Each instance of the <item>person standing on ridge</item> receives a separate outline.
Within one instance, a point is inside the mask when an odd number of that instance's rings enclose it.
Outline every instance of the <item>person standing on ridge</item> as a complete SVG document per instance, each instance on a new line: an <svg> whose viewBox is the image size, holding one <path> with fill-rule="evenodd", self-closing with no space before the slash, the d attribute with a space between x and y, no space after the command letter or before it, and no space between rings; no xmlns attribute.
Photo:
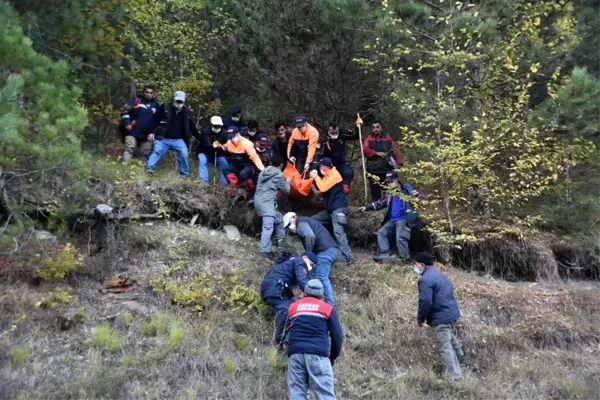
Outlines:
<svg viewBox="0 0 600 400"><path fill-rule="evenodd" d="M157 164L164 155L170 150L175 151L179 169L179 176L188 178L189 174L188 148L190 144L191 136L194 136L199 142L203 141L195 125L192 120L190 110L184 105L186 98L184 91L176 91L173 98L173 102L169 102L160 106L154 117L153 124L155 133L149 136L149 140L154 142L154 148L146 166L147 173L153 173Z"/></svg>
<svg viewBox="0 0 600 400"><path fill-rule="evenodd" d="M455 381L463 378L460 365L464 359L464 353L456 334L456 324L460 317L460 311L454 295L454 287L446 275L433 266L435 259L429 252L421 252L415 258L415 271L419 277L418 289L419 295L417 321L420 327L426 323L433 328L436 342L436 346L444 364L445 374Z"/></svg>
<svg viewBox="0 0 600 400"><path fill-rule="evenodd" d="M159 106L155 99L155 88L150 85L146 85L143 90L143 96L134 98L128 102L130 107L129 111L123 115L121 123L124 133L124 151L122 159L126 164L133 156L135 148L138 147L141 161L146 164L150 154L152 152L153 138L152 132L154 116L158 110Z"/></svg>
<svg viewBox="0 0 600 400"><path fill-rule="evenodd" d="M330 305L335 306L333 288L329 277L332 265L337 259L338 249L338 245L324 226L313 218L309 217L298 217L294 212L287 212L283 218L283 225L292 233L297 234L302 241L305 251L310 251L316 253L317 257L317 265L312 272L310 276L318 279L322 282L324 289L324 299Z"/></svg>
<svg viewBox="0 0 600 400"><path fill-rule="evenodd" d="M343 187L343 179L341 175L334 166L330 158L326 157L321 159L319 166L320 172L323 178L319 177L316 170L311 171L310 177L315 179L314 183L320 193L322 193L325 209L311 217L324 225L331 223L333 227L334 236L340 248L345 265L348 266L352 263L352 253L348 243L345 228L347 224L348 208L348 203Z"/></svg>
<svg viewBox="0 0 600 400"><path fill-rule="evenodd" d="M371 124L371 132L363 142L363 151L366 158L366 167L367 173L376 176L380 180L369 179L370 185L371 197L372 201L377 201L381 196L381 185L387 173L394 170L398 167L403 165L403 158L396 143L389 134L383 134L381 122L376 120Z"/></svg>
<svg viewBox="0 0 600 400"><path fill-rule="evenodd" d="M213 143L216 141L223 145L227 144L228 138L227 132L223 127L223 122L220 116L212 116L210 120L211 126L204 129L202 133L202 142L199 143L197 148L198 156L198 167L200 180L205 184L209 184L209 174L208 167L209 163L214 164L219 171L221 186L227 186L228 182L225 176L225 172L229 165L227 160L226 153L221 147L214 148Z"/></svg>
<svg viewBox="0 0 600 400"><path fill-rule="evenodd" d="M295 163L296 169L301 173L309 170L313 161L315 154L319 138L319 134L316 128L309 124L305 116L298 116L295 120L296 127L293 131L288 143L287 152L287 158L290 162Z"/></svg>
<svg viewBox="0 0 600 400"><path fill-rule="evenodd" d="M317 148L317 152L313 163L315 170L318 162L321 158L326 157L330 158L338 172L340 173L343 179L343 186L345 195L349 193L351 184L354 177L354 172L351 166L346 163L345 154L347 140L355 140L359 139L358 131L346 130L341 133L339 126L335 123L330 123L327 132L320 139Z"/></svg>
<svg viewBox="0 0 600 400"><path fill-rule="evenodd" d="M288 317L290 322L287 338L288 371L287 376L289 400L306 400L309 387L311 388L317 400L335 400L333 372L333 366L341 352L343 341L343 332L338 316L334 307L322 301L324 293L322 284L319 280L313 279L306 284L304 291L305 296L289 306Z"/></svg>
<svg viewBox="0 0 600 400"><path fill-rule="evenodd" d="M233 126L235 126L241 133L242 127L247 126L246 122L242 120L242 110L240 106L233 106L230 111L230 116L223 119L223 128L226 130Z"/></svg>

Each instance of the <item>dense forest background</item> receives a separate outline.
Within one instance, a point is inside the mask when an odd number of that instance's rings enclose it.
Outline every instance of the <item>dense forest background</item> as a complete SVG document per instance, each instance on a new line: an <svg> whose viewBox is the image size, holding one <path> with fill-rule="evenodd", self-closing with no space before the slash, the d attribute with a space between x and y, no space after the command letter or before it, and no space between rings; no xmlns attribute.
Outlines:
<svg viewBox="0 0 600 400"><path fill-rule="evenodd" d="M464 215L498 219L528 226L536 224L570 233L589 234L600 215L598 185L600 114L600 2L592 0L546 0L535 2L520 0L458 1L430 0L389 1L343 0L311 1L255 0L251 1L199 0L21 0L0 3L2 34L0 41L0 119L2 218L5 229L28 222L25 216L42 204L55 204L56 213L84 200L76 190L97 179L99 156L117 157L120 147L116 126L125 102L146 82L157 85L160 100L167 100L175 89L185 90L200 126L214 113L226 114L232 105L241 105L246 118L255 117L266 128L301 111L321 127L331 120L351 127L358 111L367 123L377 117L400 143L408 159L403 174L427 193L435 231L457 233L456 219ZM473 229L460 229L463 238L473 237Z"/></svg>

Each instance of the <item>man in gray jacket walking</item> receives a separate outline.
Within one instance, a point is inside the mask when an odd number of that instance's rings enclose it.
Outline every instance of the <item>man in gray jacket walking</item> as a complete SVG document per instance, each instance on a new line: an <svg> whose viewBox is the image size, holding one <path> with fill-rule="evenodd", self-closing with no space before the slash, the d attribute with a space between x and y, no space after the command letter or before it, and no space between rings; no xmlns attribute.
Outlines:
<svg viewBox="0 0 600 400"><path fill-rule="evenodd" d="M271 166L267 167L259 174L254 199L254 205L258 215L262 217L261 249L261 254L267 259L272 260L271 249L271 238L275 229L277 252L281 252L285 237L285 233L282 214L277 209L277 197L280 190L287 194L290 192L290 183L285 179L281 170L283 163L283 159L275 155L271 161Z"/></svg>

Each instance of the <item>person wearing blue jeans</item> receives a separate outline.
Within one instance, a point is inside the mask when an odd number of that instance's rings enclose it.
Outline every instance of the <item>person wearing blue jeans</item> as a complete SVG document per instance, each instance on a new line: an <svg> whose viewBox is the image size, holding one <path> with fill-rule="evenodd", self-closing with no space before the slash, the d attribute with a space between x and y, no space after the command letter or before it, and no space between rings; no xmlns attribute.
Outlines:
<svg viewBox="0 0 600 400"><path fill-rule="evenodd" d="M190 112L188 108L184 106L185 100L185 93L181 91L176 91L173 98L173 102L169 102L160 106L153 120L153 134L149 135L148 140L154 143L153 151L146 166L147 172L153 173L156 166L162 157L170 150L175 151L179 169L179 175L183 177L189 177L188 156L188 148L192 134L200 142L202 139L195 125L192 121Z"/></svg>
<svg viewBox="0 0 600 400"><path fill-rule="evenodd" d="M305 251L311 251L317 254L317 265L311 272L311 277L315 277L321 281L324 289L324 298L326 303L335 306L333 286L332 285L329 276L332 264L337 261L338 246L336 242L322 224L310 217L298 217L295 213L289 212L284 216L283 221L284 228L288 228L290 232L297 234L302 241Z"/></svg>
<svg viewBox="0 0 600 400"><path fill-rule="evenodd" d="M214 155L212 159L204 153L198 153L199 168L199 174L200 178L203 183L208 184L209 182L209 174L208 167L210 161L211 163L214 159ZM219 172L219 180L220 184L224 187L228 185L228 181L227 180L224 172L229 166L229 164L226 157L222 156L221 157L217 156L216 161L216 167Z"/></svg>
<svg viewBox="0 0 600 400"><path fill-rule="evenodd" d="M287 381L290 400L306 400L309 388L313 390L316 400L335 400L333 369L336 360L340 355L343 342L343 332L335 308L331 305L322 301L324 294L324 287L318 279L311 279L306 284L303 298L291 304L288 312L289 328L286 342L288 361Z"/></svg>
<svg viewBox="0 0 600 400"><path fill-rule="evenodd" d="M211 126L204 129L202 133L202 140L197 146L196 151L198 154L198 169L200 180L205 184L209 184L209 175L208 164L214 164L219 171L220 178L219 179L221 186L225 187L229 184L224 173L229 166L225 151L219 146L215 147L213 143L217 142L221 145L225 145L228 140L228 135L226 130L223 126L223 122L220 116L212 116L210 120Z"/></svg>

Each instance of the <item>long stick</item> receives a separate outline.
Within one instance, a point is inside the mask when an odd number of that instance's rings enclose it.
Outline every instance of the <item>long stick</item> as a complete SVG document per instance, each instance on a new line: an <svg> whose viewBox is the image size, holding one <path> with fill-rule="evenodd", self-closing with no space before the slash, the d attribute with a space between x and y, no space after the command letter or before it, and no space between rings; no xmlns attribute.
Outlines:
<svg viewBox="0 0 600 400"><path fill-rule="evenodd" d="M362 125L362 119L361 121L360 116L357 112L357 119L356 124L358 128L359 134L360 146L362 163L363 171L364 182L365 198L365 204L368 200L367 177L364 152L363 146L362 133L361 127Z"/></svg>

